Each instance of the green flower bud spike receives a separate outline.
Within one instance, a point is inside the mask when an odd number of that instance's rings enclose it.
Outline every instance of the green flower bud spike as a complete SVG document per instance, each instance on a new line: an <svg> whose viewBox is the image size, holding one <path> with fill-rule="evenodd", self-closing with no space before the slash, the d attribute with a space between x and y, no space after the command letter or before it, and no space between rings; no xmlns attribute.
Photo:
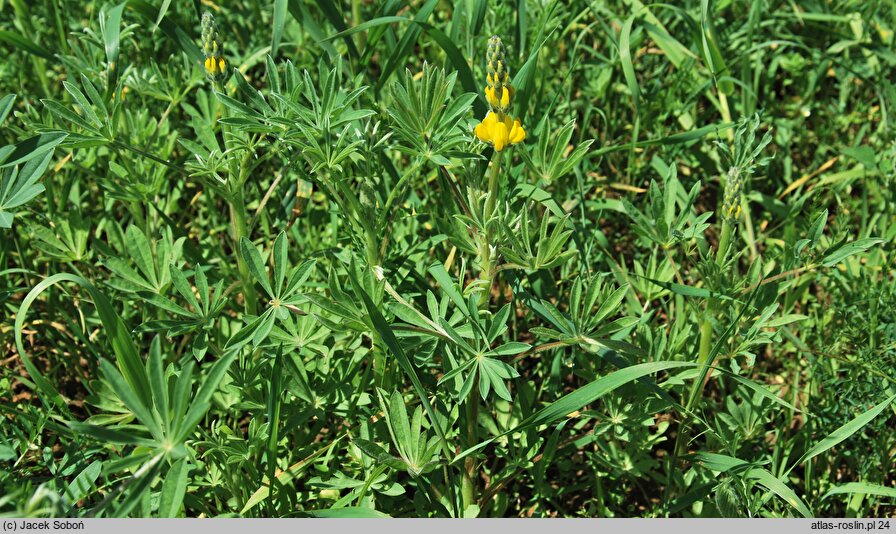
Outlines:
<svg viewBox="0 0 896 534"><path fill-rule="evenodd" d="M491 37L488 43L486 58L487 62L487 86L484 91L492 111L499 113L507 113L513 96L513 89L509 81L509 70L506 63L505 54L505 48L501 39L496 35Z"/></svg>
<svg viewBox="0 0 896 534"><path fill-rule="evenodd" d="M741 214L741 198L743 182L738 168L732 167L729 171L726 180L722 205L722 218L732 226L736 224Z"/></svg>
<svg viewBox="0 0 896 534"><path fill-rule="evenodd" d="M218 31L214 16L207 12L205 12L202 17L201 24L202 46L205 57L204 64L205 70L209 78L215 82L222 82L226 77L227 67L227 63L223 55L223 44Z"/></svg>

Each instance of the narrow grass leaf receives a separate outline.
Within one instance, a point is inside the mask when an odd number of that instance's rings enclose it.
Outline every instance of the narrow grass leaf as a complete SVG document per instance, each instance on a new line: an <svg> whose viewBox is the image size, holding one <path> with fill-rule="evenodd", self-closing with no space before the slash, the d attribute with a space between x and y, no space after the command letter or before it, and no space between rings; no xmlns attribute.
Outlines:
<svg viewBox="0 0 896 534"><path fill-rule="evenodd" d="M795 464L791 469L827 451L847 439L860 430L882 412L896 399L896 395L893 395L879 404L836 429L806 452Z"/></svg>
<svg viewBox="0 0 896 534"><path fill-rule="evenodd" d="M273 6L272 37L271 50L270 54L272 57L276 57L284 29L288 4L288 0L275 0Z"/></svg>
<svg viewBox="0 0 896 534"><path fill-rule="evenodd" d="M774 493L798 511L803 517L808 518L814 517L811 511L801 499L797 495L793 489L766 470L761 468L753 468L747 473L747 477L755 480L761 485Z"/></svg>
<svg viewBox="0 0 896 534"><path fill-rule="evenodd" d="M877 484L865 482L853 482L834 487L827 491L821 499L823 501L831 496L839 494L856 494L871 495L896 499L896 488L884 486Z"/></svg>

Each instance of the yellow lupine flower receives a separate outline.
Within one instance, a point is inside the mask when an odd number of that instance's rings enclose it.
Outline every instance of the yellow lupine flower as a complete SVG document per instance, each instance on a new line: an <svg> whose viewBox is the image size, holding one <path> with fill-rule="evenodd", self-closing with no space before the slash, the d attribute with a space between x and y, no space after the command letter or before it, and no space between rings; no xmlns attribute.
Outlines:
<svg viewBox="0 0 896 534"><path fill-rule="evenodd" d="M511 119L511 117L505 114L488 112L485 118L475 129L476 136L482 141L493 145L496 151L502 151L505 147L522 142L526 138L526 133L521 124L520 119Z"/></svg>
<svg viewBox="0 0 896 534"><path fill-rule="evenodd" d="M475 135L481 140L494 146L495 150L501 152L505 147L524 141L526 134L519 119L512 118L508 113L514 94L514 89L509 82L509 69L505 61L505 51L501 39L497 36L492 36L489 41L486 57L487 61L487 85L484 89L485 96L491 110L487 114L485 118L474 130Z"/></svg>

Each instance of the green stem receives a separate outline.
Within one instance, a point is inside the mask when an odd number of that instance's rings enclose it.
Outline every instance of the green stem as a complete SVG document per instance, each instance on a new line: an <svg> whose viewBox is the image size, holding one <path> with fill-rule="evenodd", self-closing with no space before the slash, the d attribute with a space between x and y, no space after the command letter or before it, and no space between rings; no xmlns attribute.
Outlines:
<svg viewBox="0 0 896 534"><path fill-rule="evenodd" d="M488 195L485 213L486 218L490 218L493 214L497 199L497 190L498 178L500 173L503 156L503 151L495 151L492 161L492 166L488 184Z"/></svg>
<svg viewBox="0 0 896 534"><path fill-rule="evenodd" d="M491 171L489 176L486 205L483 214L484 231L479 236L480 273L479 278L483 283L484 289L480 296L479 306L482 310L488 307L494 275L494 266L495 260L491 252L491 247L494 236L489 223L495 214L498 192L498 180L500 175L503 156L503 151L495 151L491 164ZM475 473L475 460L471 457L467 457L464 464L461 493L463 509L462 513L470 506L476 502ZM468 447L474 446L477 442L477 421L479 405L479 398L476 392L476 386L466 401L466 419ZM478 375L476 380L478 384Z"/></svg>
<svg viewBox="0 0 896 534"><path fill-rule="evenodd" d="M719 90L718 96L719 100L720 112L725 123L732 123L732 117L726 95ZM734 137L733 131L729 129L726 133L729 141L733 141Z"/></svg>
<svg viewBox="0 0 896 534"><path fill-rule="evenodd" d="M708 298L707 306L699 328L700 334L697 363L702 368L710 356L713 344L713 320L718 302L713 298ZM731 226L727 221L723 221L721 233L715 259L717 265L722 266L727 258L732 232ZM674 453L676 458L682 455L682 449L689 440L689 429L683 421L675 440ZM702 392L703 383L694 385L694 389L686 405L686 410L689 414ZM709 373L702 381L708 379Z"/></svg>
<svg viewBox="0 0 896 534"><path fill-rule="evenodd" d="M247 156L238 162L231 156L231 161L228 167L228 183L230 191L228 202L232 229L233 249L237 265L245 303L245 313L252 315L257 315L257 296L254 285L247 266L240 251L240 243L243 237L248 237L247 212L243 189L248 168ZM221 123L225 151L229 151L232 137L229 125ZM215 83L216 94L222 92L224 88L222 82ZM222 119L227 118L227 108L218 102L221 107Z"/></svg>
<svg viewBox="0 0 896 534"><path fill-rule="evenodd" d="M494 273L493 272L494 259L491 253L492 233L490 229L489 222L494 215L498 192L498 179L500 175L503 151L495 151L492 161L491 172L489 178L486 204L483 216L484 232L480 235L479 248L480 264L481 268L479 277L485 287L480 296L479 307L484 308L489 302Z"/></svg>
<svg viewBox="0 0 896 534"><path fill-rule="evenodd" d="M698 365L702 366L708 357L711 350L713 329L712 326L712 320L715 310L714 300L710 298L707 305L706 311L700 326L700 339L698 357Z"/></svg>
<svg viewBox="0 0 896 534"><path fill-rule="evenodd" d="M359 25L363 22L361 12L361 0L352 0L352 16L355 26ZM366 43L365 32L357 32L357 42L356 44L359 50L363 51Z"/></svg>
<svg viewBox="0 0 896 534"><path fill-rule="evenodd" d="M241 185L234 191L229 204L233 238L234 242L234 253L236 257L245 303L245 310L247 314L256 315L257 309L257 295L247 266L240 252L240 242L243 237L247 237L248 229L246 222L246 211L244 198Z"/></svg>
<svg viewBox="0 0 896 534"><path fill-rule="evenodd" d="M713 332L712 323L717 304L715 299L709 297L706 310L700 326L700 339L698 357L698 364L702 366L708 358L710 353L713 341ZM723 221L721 233L715 259L717 265L722 266L727 258L731 240L732 232L732 228L728 221Z"/></svg>
<svg viewBox="0 0 896 534"><path fill-rule="evenodd" d="M748 246L750 253L750 259L751 263L755 261L758 256L758 250L756 246L756 235L753 226L751 213L745 206L742 211L744 215L744 226L745 240ZM740 202L747 203L743 198Z"/></svg>
<svg viewBox="0 0 896 534"><path fill-rule="evenodd" d="M712 344L712 320L715 312L716 304L715 299L711 298L708 301L706 311L700 326L700 339L698 357L698 364L703 365L709 356ZM731 226L727 221L723 221L721 233L715 259L717 265L722 266L727 258L732 233Z"/></svg>
<svg viewBox="0 0 896 534"><path fill-rule="evenodd" d="M472 456L468 456L464 461L464 465L461 489L462 507L461 513L463 514L468 507L476 503L476 491L475 482L476 476L475 461ZM465 402L467 439L468 441L467 447L474 447L477 443L477 421L479 405L478 388L474 386L473 390ZM476 381L478 384L478 375Z"/></svg>

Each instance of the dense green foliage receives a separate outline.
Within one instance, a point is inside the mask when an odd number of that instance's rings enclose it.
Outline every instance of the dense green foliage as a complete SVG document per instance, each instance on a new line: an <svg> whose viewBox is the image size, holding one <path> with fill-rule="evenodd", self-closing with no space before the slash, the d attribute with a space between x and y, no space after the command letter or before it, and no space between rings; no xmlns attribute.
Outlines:
<svg viewBox="0 0 896 534"><path fill-rule="evenodd" d="M544 516L683 517L891 516L896 507L896 4L887 0L687 0L674 5L625 0L399 0L151 1L0 0L0 40L8 53L0 75L0 516Z"/></svg>

